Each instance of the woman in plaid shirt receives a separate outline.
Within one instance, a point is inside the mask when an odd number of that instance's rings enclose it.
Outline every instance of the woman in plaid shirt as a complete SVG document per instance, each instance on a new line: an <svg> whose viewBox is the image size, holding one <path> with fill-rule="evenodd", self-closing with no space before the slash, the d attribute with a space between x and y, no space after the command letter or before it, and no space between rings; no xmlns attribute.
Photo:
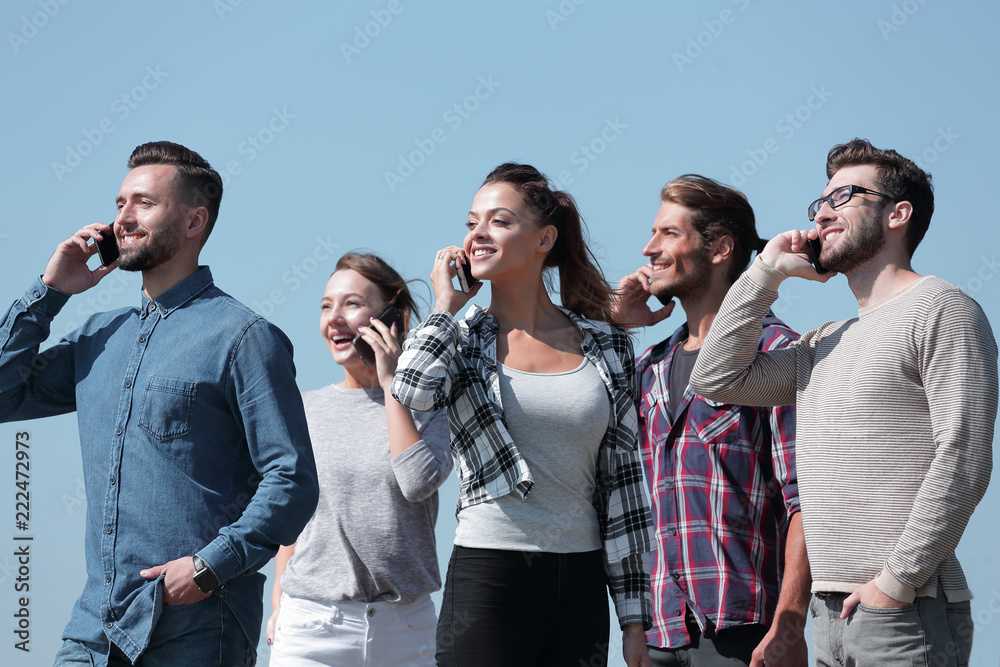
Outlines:
<svg viewBox="0 0 1000 667"><path fill-rule="evenodd" d="M578 211L570 194L550 189L547 179L530 165L502 164L488 176L472 202L463 247L451 246L438 252L431 275L436 297L434 312L409 335L399 362L391 393L403 404L417 410L448 409L452 451L460 478L457 533L447 575L437 634L438 665L500 666L606 664L609 644L607 590L611 591L623 635L623 652L628 666L650 665L642 629L651 625L647 555L652 548L650 511L642 489L634 395L633 352L629 337L614 321L610 306L611 289L586 244ZM481 282L465 294L451 284L462 265L469 265L475 278L491 282L492 300L488 311L472 306L461 321L454 317L479 290ZM557 268L562 306L553 305L546 288L546 269Z"/></svg>

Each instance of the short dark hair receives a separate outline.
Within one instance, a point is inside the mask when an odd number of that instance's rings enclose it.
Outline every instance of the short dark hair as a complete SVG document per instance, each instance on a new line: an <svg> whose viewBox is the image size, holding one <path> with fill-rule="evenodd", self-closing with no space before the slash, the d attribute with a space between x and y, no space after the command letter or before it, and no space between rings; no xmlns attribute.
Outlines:
<svg viewBox="0 0 1000 667"><path fill-rule="evenodd" d="M223 192L223 182L218 172L213 169L209 163L197 153L179 144L167 141L159 141L142 144L134 149L127 163L129 169L145 166L162 165L176 166L176 174L172 183L192 207L206 207L208 213L208 219L202 241L202 246L211 232L217 219Z"/></svg>
<svg viewBox="0 0 1000 667"><path fill-rule="evenodd" d="M897 202L908 201L912 206L912 213L907 226L905 239L908 253L911 257L927 231L934 208L933 185L929 174L894 150L876 148L866 139L856 138L844 144L838 144L829 151L826 166L826 173L829 180L841 168L857 165L870 165L876 168L875 184L879 190Z"/></svg>
<svg viewBox="0 0 1000 667"><path fill-rule="evenodd" d="M754 212L745 195L740 191L707 177L695 174L684 174L668 182L661 190L661 201L674 203L693 211L690 221L701 236L706 248L723 235L730 235L734 241L734 251L727 275L728 282L732 285L749 265L752 252L761 249L763 244L756 231Z"/></svg>

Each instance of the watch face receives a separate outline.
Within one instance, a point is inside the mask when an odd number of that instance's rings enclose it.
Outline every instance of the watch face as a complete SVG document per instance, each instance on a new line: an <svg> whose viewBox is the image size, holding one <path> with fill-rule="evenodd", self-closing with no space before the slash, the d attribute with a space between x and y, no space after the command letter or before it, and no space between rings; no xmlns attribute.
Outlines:
<svg viewBox="0 0 1000 667"><path fill-rule="evenodd" d="M200 557L194 555L193 560L195 571L193 578L200 591L205 593L209 593L218 587L218 580Z"/></svg>

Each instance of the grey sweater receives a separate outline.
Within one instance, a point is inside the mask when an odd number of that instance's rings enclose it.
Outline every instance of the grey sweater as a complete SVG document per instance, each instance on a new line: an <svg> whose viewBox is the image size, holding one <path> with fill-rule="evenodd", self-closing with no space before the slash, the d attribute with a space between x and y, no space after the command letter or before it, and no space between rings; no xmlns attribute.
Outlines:
<svg viewBox="0 0 1000 667"><path fill-rule="evenodd" d="M290 596L328 603L347 601L374 602L378 601L411 602L441 587L436 551L434 531L438 508L438 489L452 469L446 411L413 414L422 439L394 459L390 455L383 393L381 389L347 389L333 385L302 394L319 477L320 493L318 508L300 535L281 581L283 590Z"/></svg>
<svg viewBox="0 0 1000 667"><path fill-rule="evenodd" d="M908 603L917 595L934 595L940 582L949 601L968 600L972 595L954 552L973 510L987 489L992 465L992 441L998 401L997 347L990 325L978 304L957 288L935 277L924 277L888 299L860 310L858 318L825 324L803 336L794 347L764 353L755 350L762 321L785 276L758 259L730 290L711 328L690 380L693 389L715 400L748 405L781 405L797 401L797 467L803 526L815 592L848 592L874 578L881 592Z"/></svg>

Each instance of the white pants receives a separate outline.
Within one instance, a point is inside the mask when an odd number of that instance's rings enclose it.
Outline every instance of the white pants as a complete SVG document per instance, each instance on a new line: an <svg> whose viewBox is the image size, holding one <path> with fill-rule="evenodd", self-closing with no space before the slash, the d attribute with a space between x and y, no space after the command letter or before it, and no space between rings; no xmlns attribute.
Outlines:
<svg viewBox="0 0 1000 667"><path fill-rule="evenodd" d="M284 593L281 601L269 663L271 667L316 667L320 666L367 667L434 667L435 639L437 621L434 606L429 596L410 604L345 602L331 605L290 597Z"/></svg>

